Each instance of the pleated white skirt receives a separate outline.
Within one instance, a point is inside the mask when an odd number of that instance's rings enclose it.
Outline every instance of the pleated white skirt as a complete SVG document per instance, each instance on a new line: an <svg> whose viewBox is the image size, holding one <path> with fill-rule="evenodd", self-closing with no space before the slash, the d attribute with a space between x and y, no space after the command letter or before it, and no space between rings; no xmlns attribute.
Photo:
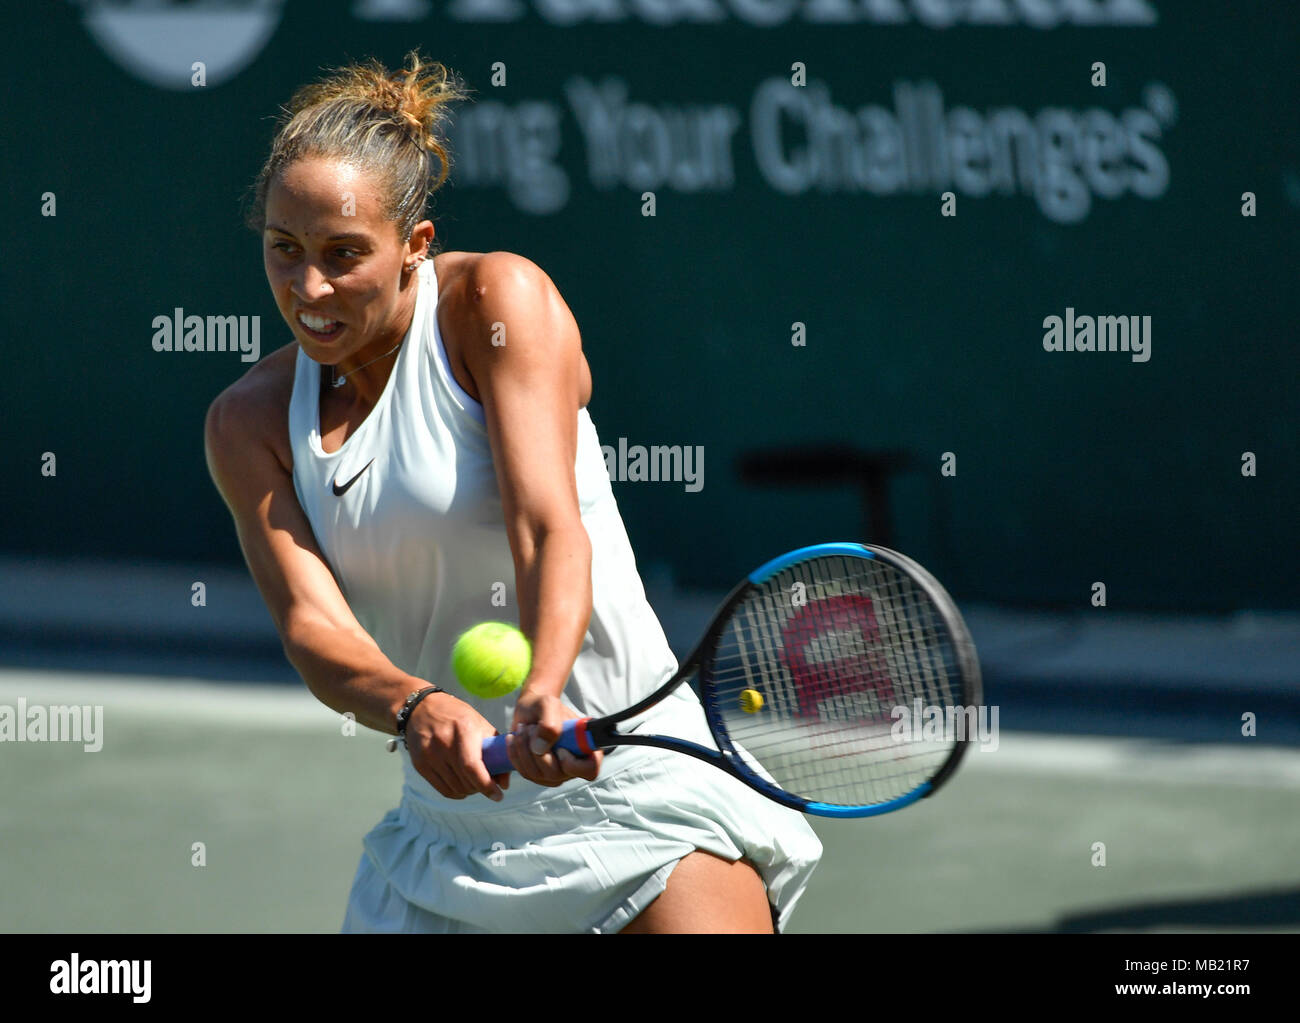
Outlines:
<svg viewBox="0 0 1300 1023"><path fill-rule="evenodd" d="M822 853L820 842L803 815L772 802L720 770L682 754L645 747L620 747L607 754L598 780L544 789L516 777L510 789L511 805L502 806L478 796L441 805L406 786L401 803L365 836L363 853L352 888L343 929L346 933L609 933L621 930L663 892L676 862L698 849L731 861L743 858L755 867L765 883L778 929L784 928ZM640 732L659 732L712 746L699 703L687 689L650 711ZM519 802L519 786L531 790L528 800Z"/></svg>

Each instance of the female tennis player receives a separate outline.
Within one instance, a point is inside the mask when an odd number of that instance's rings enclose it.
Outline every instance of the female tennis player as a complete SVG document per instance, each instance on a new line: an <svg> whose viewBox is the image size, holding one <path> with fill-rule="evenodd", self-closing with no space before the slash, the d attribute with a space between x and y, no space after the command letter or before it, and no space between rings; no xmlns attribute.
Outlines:
<svg viewBox="0 0 1300 1023"><path fill-rule="evenodd" d="M266 279L294 340L257 364L212 403L204 429L209 469L234 518L243 552L283 640L286 655L319 701L378 731L404 735L402 800L366 837L342 929L351 932L769 932L783 928L822 851L807 822L721 772L680 754L638 746L582 758L552 748L564 720L628 707L671 677L677 665L644 592L587 406L593 385L574 318L547 274L514 253L438 252L427 203L449 172L441 130L448 104L465 93L445 68L412 55L396 74L373 62L349 66L294 94L254 188L249 221L262 236ZM461 631L483 620L515 621L533 642L533 667L521 689L498 701L474 697L448 679L450 650ZM645 714L645 729L710 742L700 704L686 686ZM517 777L487 774L481 742L505 732ZM610 254L592 254L604 273Z"/></svg>

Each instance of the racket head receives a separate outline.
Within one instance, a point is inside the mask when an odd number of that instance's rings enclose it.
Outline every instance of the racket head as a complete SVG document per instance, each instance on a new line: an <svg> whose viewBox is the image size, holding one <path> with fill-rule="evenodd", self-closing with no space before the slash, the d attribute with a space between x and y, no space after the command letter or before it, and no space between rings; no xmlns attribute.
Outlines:
<svg viewBox="0 0 1300 1023"><path fill-rule="evenodd" d="M896 810L937 790L955 771L977 731L971 727L982 713L982 682L974 643L955 603L935 578L915 561L887 548L856 543L833 543L800 548L760 566L728 596L694 655L698 688L715 743L732 772L773 799L806 812L831 817L869 816ZM942 715L936 728L931 707Z"/></svg>

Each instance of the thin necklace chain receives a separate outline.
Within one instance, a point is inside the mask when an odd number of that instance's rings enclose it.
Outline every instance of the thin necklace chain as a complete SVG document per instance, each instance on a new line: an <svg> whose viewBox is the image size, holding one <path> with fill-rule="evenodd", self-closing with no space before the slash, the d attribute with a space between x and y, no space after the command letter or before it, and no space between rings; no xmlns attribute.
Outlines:
<svg viewBox="0 0 1300 1023"><path fill-rule="evenodd" d="M350 371L342 376L335 379L334 376L335 367L331 366L332 387L337 388L343 386L346 382L348 377L376 362L392 354L398 350L403 342L399 341L398 345L389 351Z"/></svg>

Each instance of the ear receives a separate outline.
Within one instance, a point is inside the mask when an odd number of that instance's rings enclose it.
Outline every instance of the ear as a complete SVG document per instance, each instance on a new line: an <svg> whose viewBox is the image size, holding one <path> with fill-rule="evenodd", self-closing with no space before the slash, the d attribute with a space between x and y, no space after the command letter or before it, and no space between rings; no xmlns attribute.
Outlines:
<svg viewBox="0 0 1300 1023"><path fill-rule="evenodd" d="M433 223L427 219L416 224L406 245L405 260L408 264L413 256L427 257L429 248L434 238L435 232Z"/></svg>

